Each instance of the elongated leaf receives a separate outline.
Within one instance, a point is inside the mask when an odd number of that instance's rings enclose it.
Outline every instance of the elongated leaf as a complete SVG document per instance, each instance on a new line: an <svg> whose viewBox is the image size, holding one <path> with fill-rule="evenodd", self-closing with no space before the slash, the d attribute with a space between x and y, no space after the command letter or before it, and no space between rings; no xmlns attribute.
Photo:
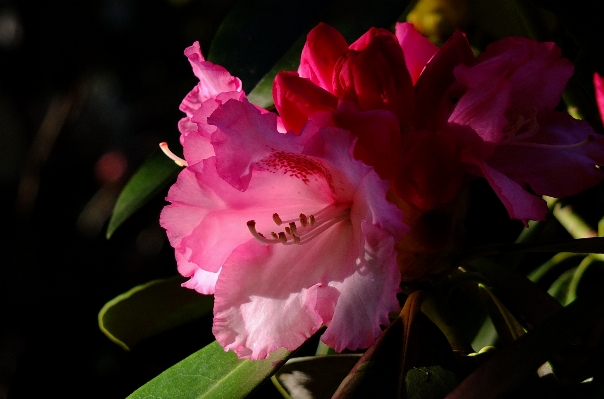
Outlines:
<svg viewBox="0 0 604 399"><path fill-rule="evenodd" d="M482 275L488 279L491 287L496 295L506 307L521 319L528 328L538 325L541 321L554 314L561 308L560 304L544 290L523 276L499 266L485 260L480 262L478 269Z"/></svg>
<svg viewBox="0 0 604 399"><path fill-rule="evenodd" d="M455 261L456 264L463 264L477 258L499 254L517 252L550 252L555 253L560 252L583 253L591 253L604 254L604 237L594 237L588 238L556 241L544 243L525 243L503 244L497 244L478 247L460 254Z"/></svg>
<svg viewBox="0 0 604 399"><path fill-rule="evenodd" d="M107 229L106 237L109 238L122 223L165 187L173 181L181 168L168 158L158 149L150 156L130 179L119 196L113 210Z"/></svg>
<svg viewBox="0 0 604 399"><path fill-rule="evenodd" d="M484 302L491 320L501 339L504 345L509 345L525 333L524 329L521 325L511 313L489 288L481 284L478 285L481 295Z"/></svg>
<svg viewBox="0 0 604 399"><path fill-rule="evenodd" d="M604 297L602 292L604 285L601 284L585 296L581 296L567 307L562 309L551 317L545 320L514 342L514 344L498 352L463 381L448 395L445 399L483 399L498 398L509 392L530 376L534 374L538 368L561 348L604 316Z"/></svg>
<svg viewBox="0 0 604 399"><path fill-rule="evenodd" d="M244 398L282 366L292 353L284 349L280 349L274 352L265 360L254 361L238 359L235 353L231 351L227 352L215 341L178 363L132 393L127 399L148 399L167 398L190 399L233 399Z"/></svg>
<svg viewBox="0 0 604 399"><path fill-rule="evenodd" d="M454 373L439 366L429 366L425 367L410 369L406 376L407 395L407 399L443 399L457 384L457 378Z"/></svg>
<svg viewBox="0 0 604 399"><path fill-rule="evenodd" d="M362 354L336 354L338 355L299 357L290 359L284 366L279 369L271 379L275 385L286 398L297 399L304 398L323 399L327 399L331 398L341 382L359 359Z"/></svg>
<svg viewBox="0 0 604 399"><path fill-rule="evenodd" d="M213 297L202 295L192 290L180 286L186 279L180 276L172 278L152 281L134 288L108 302L99 312L98 319L100 329L113 341L127 350L140 341L177 326L211 313L213 308Z"/></svg>

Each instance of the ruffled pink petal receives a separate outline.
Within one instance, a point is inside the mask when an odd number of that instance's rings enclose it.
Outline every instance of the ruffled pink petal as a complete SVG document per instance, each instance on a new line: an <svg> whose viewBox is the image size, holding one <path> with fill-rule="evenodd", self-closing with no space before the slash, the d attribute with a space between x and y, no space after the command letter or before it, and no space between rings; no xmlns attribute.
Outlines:
<svg viewBox="0 0 604 399"><path fill-rule="evenodd" d="M214 98L204 101L194 113L191 118L185 118L180 122L184 126L195 126L189 128L187 133L181 135L181 143L183 146L184 156L189 165L193 165L214 155L214 149L210 141L212 135L217 127L208 124L207 119L219 106L230 99L241 101L245 98L245 93L233 91L229 92L220 93Z"/></svg>
<svg viewBox="0 0 604 399"><path fill-rule="evenodd" d="M474 57L470 45L461 31L455 31L453 35L449 38L427 64L415 86L416 97L414 127L418 130L435 130L444 125L452 112L457 101L463 93L463 87L459 85L454 85L455 79L453 72L454 68L459 65L473 65Z"/></svg>
<svg viewBox="0 0 604 399"><path fill-rule="evenodd" d="M478 58L478 64L495 62L507 64L507 70L502 73L501 77L509 81L511 90L510 106L524 113L528 112L533 108L540 110L553 110L559 102L567 82L573 72L573 64L567 59L561 57L561 49L553 42L542 42L520 37L512 37L502 39L491 44L485 50Z"/></svg>
<svg viewBox="0 0 604 399"><path fill-rule="evenodd" d="M423 70L430 60L440 48L434 44L428 39L417 31L411 23L405 22L396 24L395 33L398 41L403 51L406 65L411 77L413 84L417 82Z"/></svg>
<svg viewBox="0 0 604 399"><path fill-rule="evenodd" d="M334 28L324 23L321 23L309 32L306 42L302 51L298 72L301 77L310 79L313 83L329 92L333 93L332 78L333 70L336 62L348 49L348 45L341 33Z"/></svg>
<svg viewBox="0 0 604 399"><path fill-rule="evenodd" d="M598 135L587 122L574 119L567 114L553 111L538 114L537 119L539 126L538 133L528 139L515 141L513 138L504 142L498 146L491 157L487 159L488 164L511 179L524 186L528 184L537 194L561 198L574 195L599 183L604 177L604 171L595 166L604 164L604 136ZM546 145L550 148L539 148L540 145Z"/></svg>
<svg viewBox="0 0 604 399"><path fill-rule="evenodd" d="M340 223L307 244L287 246L281 245L262 245L257 242L249 242L237 248L225 263L216 287L213 332L218 342L227 350L233 349L240 358L262 359L267 357L268 353L282 347L292 350L298 347L332 317L333 309L340 293L328 285L335 270L338 275L350 273L347 269L354 269L354 258L351 254L352 230L348 224Z"/></svg>
<svg viewBox="0 0 604 399"><path fill-rule="evenodd" d="M299 153L310 135L311 127L305 130L299 135L289 132L284 134L277 131L277 116L272 113L262 113L253 105L246 100L242 101L229 100L218 108L208 119L209 124L216 126L217 130L213 133L211 141L217 156L217 170L221 177L238 190L246 190L254 170L273 168L281 169L286 166L287 160L272 157L272 161L283 163L280 165L258 164L262 160L273 153Z"/></svg>
<svg viewBox="0 0 604 399"><path fill-rule="evenodd" d="M213 295L215 291L215 286L220 273L221 268L216 272L211 272L201 269L195 264L186 260L185 256L176 251L176 258L178 270L180 274L186 277L190 277L191 278L182 284L183 287L195 290L201 294L206 295Z"/></svg>
<svg viewBox="0 0 604 399"><path fill-rule="evenodd" d="M512 180L502 173L491 167L482 163L481 168L483 174L491 186L506 208L511 218L522 220L526 225L528 220L534 220L541 221L545 220L548 210L545 200L530 193L518 183Z"/></svg>
<svg viewBox="0 0 604 399"><path fill-rule="evenodd" d="M604 122L604 79L597 73L595 73L593 78L595 90L595 95L601 118Z"/></svg>
<svg viewBox="0 0 604 399"><path fill-rule="evenodd" d="M332 94L311 82L309 79L299 77L296 72L280 72L276 77L273 84L273 97L276 108L286 129L291 130L297 133L301 131L311 115L317 112L328 112L332 111L337 107L338 99Z"/></svg>
<svg viewBox="0 0 604 399"><path fill-rule="evenodd" d="M388 314L399 309L399 304L395 296L400 290L400 274L396 260L396 253L392 236L386 232L371 224L362 221L362 230L364 243L363 253L360 258L360 263L354 273L344 279L331 282L330 286L336 288L340 294L332 319L322 337L322 341L337 351L349 349L365 348L373 344L382 332L379 326L389 324Z"/></svg>
<svg viewBox="0 0 604 399"><path fill-rule="evenodd" d="M184 53L188 58L195 75L200 81L197 87L198 91L197 95L200 102L216 97L219 93L233 91L241 91L242 87L241 81L237 78L233 76L222 66L206 61L201 53L199 43L196 41L193 45L187 48Z"/></svg>

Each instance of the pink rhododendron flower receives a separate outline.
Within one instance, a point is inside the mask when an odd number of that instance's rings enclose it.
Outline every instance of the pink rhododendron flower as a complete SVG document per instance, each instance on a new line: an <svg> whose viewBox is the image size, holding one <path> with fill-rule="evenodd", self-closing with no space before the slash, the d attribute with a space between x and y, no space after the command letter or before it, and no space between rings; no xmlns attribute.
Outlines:
<svg viewBox="0 0 604 399"><path fill-rule="evenodd" d="M323 125L334 125L348 130L358 138L354 152L355 157L374 167L382 178L389 179L396 194L420 210L430 210L456 198L467 178L459 156L460 149L456 136L447 134L448 125L445 114L454 108L448 103L447 92L454 81L453 69L457 64L474 62L472 52L463 35L459 32L440 49L414 30L411 24L397 24L396 35L384 29L373 28L348 47L338 31L322 23L310 32L302 54L300 67L297 73L285 72L277 76L273 91L276 106L286 127L298 131L308 119Z"/></svg>
<svg viewBox="0 0 604 399"><path fill-rule="evenodd" d="M515 37L500 40L492 44L479 56L475 65L469 67L464 65L455 68L456 79L464 92L449 119L450 123L472 127L472 131L460 127L459 134L467 139L462 160L469 165L469 170L486 178L506 207L511 217L523 220L544 220L548 210L545 201L536 195L545 195L560 198L576 194L599 183L604 176L604 172L595 166L604 164L604 138L596 133L587 122L576 120L567 114L553 110L560 100L565 86L573 71L573 65L569 60L562 58L560 49L553 43L541 43L525 38Z"/></svg>
<svg viewBox="0 0 604 399"><path fill-rule="evenodd" d="M166 199L172 203L163 209L160 220L176 253L180 272L192 278L186 284L202 293L215 295L214 322L213 331L218 342L226 349L233 349L241 358L262 359L278 347L294 350L323 325L328 327L321 340L338 350L368 347L381 333L380 325L388 323L388 313L400 308L396 297L400 281L394 245L408 231L402 220L402 211L385 199L389 184L380 178L373 169L352 157L353 137L346 131L333 127L319 128L310 122L299 134L278 132L277 115L262 112L244 99L227 101L216 109L206 121L215 128L210 140L216 155L184 168Z"/></svg>
<svg viewBox="0 0 604 399"><path fill-rule="evenodd" d="M348 47L337 30L322 23L309 33L298 73L288 72L277 76L273 92L276 106L286 127L298 130L308 121L345 128L358 138L354 153L355 157L374 167L382 178L389 179L397 196L421 212L439 208L456 198L472 176L482 176L487 179L513 218L543 220L547 211L546 202L532 193L561 197L575 194L598 183L604 175L596 166L604 161L603 141L586 122L578 121L566 114L554 111L573 68L554 43L542 43L522 38L508 38L492 43L476 61L463 33L457 32L439 49L407 23L397 24L395 35L383 29L372 29Z"/></svg>

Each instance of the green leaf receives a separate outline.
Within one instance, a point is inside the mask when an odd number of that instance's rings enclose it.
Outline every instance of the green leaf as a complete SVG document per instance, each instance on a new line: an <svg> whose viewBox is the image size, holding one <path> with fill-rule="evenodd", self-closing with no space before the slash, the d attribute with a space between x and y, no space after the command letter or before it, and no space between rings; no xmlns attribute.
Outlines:
<svg viewBox="0 0 604 399"><path fill-rule="evenodd" d="M478 258L499 254L518 252L549 252L556 253L560 252L583 253L593 253L604 254L604 237L593 237L589 238L555 241L543 243L524 243L502 244L497 244L482 246L459 254L455 261L456 265L464 264Z"/></svg>
<svg viewBox="0 0 604 399"><path fill-rule="evenodd" d="M170 183L173 182L174 178L182 168L178 166L164 154L161 150L157 149L143 164L130 179L120 194L114 207L107 229L106 237L109 238L122 223Z"/></svg>
<svg viewBox="0 0 604 399"><path fill-rule="evenodd" d="M252 361L238 359L236 354L231 351L227 352L215 341L207 346L168 369L155 378L132 393L128 399L139 399L175 398L184 399L231 399L244 398L273 374L291 356L292 352L282 349L275 351L265 360Z"/></svg>
<svg viewBox="0 0 604 399"><path fill-rule="evenodd" d="M408 371L405 380L407 388L407 399L443 399L457 384L457 379L454 373L439 366L426 366L428 367L414 368Z"/></svg>
<svg viewBox="0 0 604 399"><path fill-rule="evenodd" d="M290 398L294 399L302 393L306 394L314 399L329 399L337 389L341 382L346 376L360 358L361 354L336 354L338 355L300 357L290 359L284 366L279 369L271 379L275 385L285 398Z"/></svg>
<svg viewBox="0 0 604 399"><path fill-rule="evenodd" d="M524 329L512 314L493 292L487 287L479 283L478 287L490 318L496 330L504 345L509 345L525 333Z"/></svg>
<svg viewBox="0 0 604 399"><path fill-rule="evenodd" d="M490 262L483 260L478 265L478 269L482 275L488 279L490 288L506 307L521 319L528 328L538 325L543 320L557 312L561 307L559 303L540 287L526 278L526 277Z"/></svg>
<svg viewBox="0 0 604 399"><path fill-rule="evenodd" d="M98 321L100 329L113 341L127 350L143 339L150 337L167 330L211 313L213 308L213 297L202 295L192 290L180 286L186 279L180 276L171 278L155 280L136 287L108 302L99 312Z"/></svg>
<svg viewBox="0 0 604 399"><path fill-rule="evenodd" d="M598 287L594 287L590 292L578 297L575 301L565 308L560 309L557 313L542 322L519 338L511 345L495 353L492 358L463 380L446 398L451 399L485 399L502 397L535 373L540 366L579 335L604 316L604 297L601 293L604 285L600 283Z"/></svg>

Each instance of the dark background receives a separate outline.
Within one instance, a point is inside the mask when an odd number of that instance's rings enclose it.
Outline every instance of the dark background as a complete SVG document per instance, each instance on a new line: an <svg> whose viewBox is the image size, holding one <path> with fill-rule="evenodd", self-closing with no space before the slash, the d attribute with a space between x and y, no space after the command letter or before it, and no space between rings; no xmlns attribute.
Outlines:
<svg viewBox="0 0 604 399"><path fill-rule="evenodd" d="M0 244L0 398L62 397L122 398L168 367L209 343L210 320L203 320L140 345L128 353L109 341L97 327L97 313L108 300L138 284L176 274L173 253L157 220L166 194L162 193L119 228L110 241L104 238L106 222L120 187L160 142L178 137L177 122L184 115L177 109L183 97L197 83L183 51L197 39L206 53L215 30L234 1L128 1L106 0L82 1L0 1Z"/></svg>
<svg viewBox="0 0 604 399"><path fill-rule="evenodd" d="M105 228L112 206L124 183L161 141L178 142L177 121L184 115L177 109L182 99L197 82L182 51L198 39L206 56L212 37L235 0L143 0L32 1L0 0L0 399L46 397L123 398L168 367L211 342L211 319L201 320L148 340L127 353L106 338L97 327L97 313L106 302L136 285L176 274L173 252L157 222L164 201L164 191L120 227L109 241L105 239ZM483 183L476 196L487 213L469 215L476 220L492 218L502 221L487 234L481 230L470 231L469 241L509 240L522 228L518 221L509 222L501 205ZM255 397L267 397L275 392L269 382Z"/></svg>

